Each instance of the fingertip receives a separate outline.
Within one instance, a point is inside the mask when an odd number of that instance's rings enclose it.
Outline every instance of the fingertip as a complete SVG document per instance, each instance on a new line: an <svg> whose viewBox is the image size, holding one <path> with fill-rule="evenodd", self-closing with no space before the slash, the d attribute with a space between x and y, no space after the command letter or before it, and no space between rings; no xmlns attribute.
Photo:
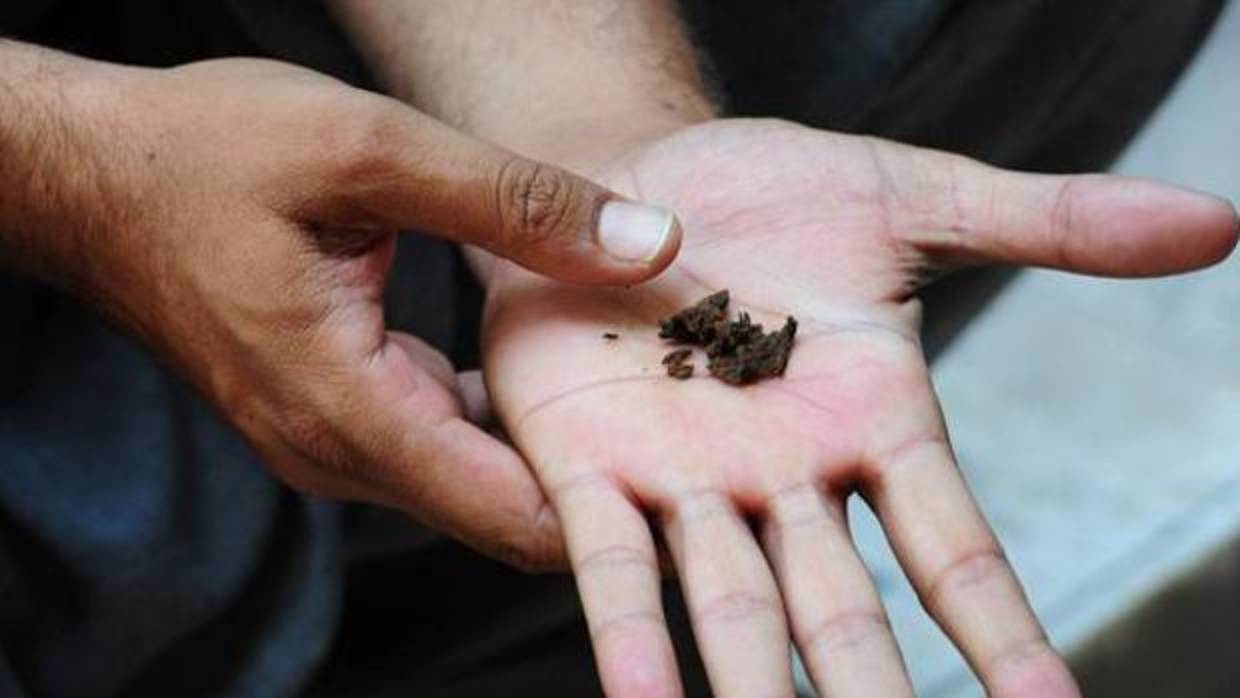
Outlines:
<svg viewBox="0 0 1240 698"><path fill-rule="evenodd" d="M509 542L494 556L508 564L515 569L526 574L536 575L565 572L571 569L562 534L557 520L552 512L549 519L541 519L533 524L531 530L518 533L516 539Z"/></svg>
<svg viewBox="0 0 1240 698"><path fill-rule="evenodd" d="M601 662L601 679L609 695L639 698L679 698L682 694L680 681L674 653L662 643L652 642L642 634L615 639L606 646L607 655Z"/></svg>
<svg viewBox="0 0 1240 698"><path fill-rule="evenodd" d="M673 213L671 217L671 223L667 234L662 243L657 249L656 254L647 261L647 268L651 277L656 275L668 267L675 259L679 253L684 235L683 226L678 216Z"/></svg>
<svg viewBox="0 0 1240 698"><path fill-rule="evenodd" d="M678 253L683 236L683 228L676 214L670 209L622 199L612 199L603 205L599 214L596 235L598 247L613 263L617 264L629 283L651 279L671 264Z"/></svg>
<svg viewBox="0 0 1240 698"><path fill-rule="evenodd" d="M1073 189L1073 196L1062 202L1060 222L1066 236L1063 241L1068 267L1076 270L1118 276L1155 276L1185 272L1215 264L1226 258L1236 246L1240 229L1235 208L1226 200L1211 194L1140 178L1104 176L1091 176L1077 179L1080 185Z"/></svg>
<svg viewBox="0 0 1240 698"><path fill-rule="evenodd" d="M674 214L667 234L653 256L641 262L630 283L640 283L656 278L673 263L679 254L683 239L683 227L678 218Z"/></svg>
<svg viewBox="0 0 1240 698"><path fill-rule="evenodd" d="M1161 204L1162 210L1151 214L1160 217L1170 214L1176 218L1166 223L1167 227L1184 231L1185 237L1176 244L1178 254L1171 257L1180 263L1179 270L1190 270L1214 265L1226 259L1236 246L1240 231L1240 219L1233 204L1228 200L1210 193L1184 188L1176 188L1150 183L1149 185L1162 189L1162 196L1154 200Z"/></svg>
<svg viewBox="0 0 1240 698"><path fill-rule="evenodd" d="M591 242L575 245L569 257L556 256L531 263L527 267L559 281L586 286L631 286L654 279L671 265L679 254L683 238L683 227L676 215L668 209L618 200L605 204Z"/></svg>
<svg viewBox="0 0 1240 698"><path fill-rule="evenodd" d="M996 698L1081 698L1081 691L1067 666L1055 651L1047 645L1040 643L1035 647L1009 657L1001 665L994 692Z"/></svg>
<svg viewBox="0 0 1240 698"><path fill-rule="evenodd" d="M1210 246L1211 254L1207 261L1208 265L1216 264L1228 258L1240 242L1240 216L1233 202L1227 199L1219 198L1217 208L1218 224Z"/></svg>
<svg viewBox="0 0 1240 698"><path fill-rule="evenodd" d="M470 422L481 427L489 427L494 425L496 421L490 404L489 395L481 371L477 370L459 372L456 376L458 391L461 397L465 418Z"/></svg>

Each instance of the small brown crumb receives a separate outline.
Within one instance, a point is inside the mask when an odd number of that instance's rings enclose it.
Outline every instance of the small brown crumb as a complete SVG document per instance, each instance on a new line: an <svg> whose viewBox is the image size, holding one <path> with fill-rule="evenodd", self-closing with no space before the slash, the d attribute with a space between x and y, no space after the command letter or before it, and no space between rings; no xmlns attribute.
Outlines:
<svg viewBox="0 0 1240 698"><path fill-rule="evenodd" d="M662 358L662 364L666 366L681 364L685 362L692 354L692 350L687 348L673 350Z"/></svg>
<svg viewBox="0 0 1240 698"><path fill-rule="evenodd" d="M662 364L667 367L667 374L670 376L679 380L684 380L689 378L693 375L694 369L694 365L686 362L692 357L692 350L686 348L674 350L666 355L662 360Z"/></svg>
<svg viewBox="0 0 1240 698"><path fill-rule="evenodd" d="M612 332L605 332L602 336L605 340L612 341L619 339L619 334Z"/></svg>

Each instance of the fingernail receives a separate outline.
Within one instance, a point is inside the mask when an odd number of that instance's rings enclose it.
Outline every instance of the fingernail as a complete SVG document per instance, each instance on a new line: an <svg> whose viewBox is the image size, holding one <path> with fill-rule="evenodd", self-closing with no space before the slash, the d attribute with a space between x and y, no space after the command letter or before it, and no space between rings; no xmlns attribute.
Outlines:
<svg viewBox="0 0 1240 698"><path fill-rule="evenodd" d="M628 201L614 200L605 204L600 213L598 228L599 244L609 256L627 262L653 260L680 232L680 225L674 213L667 209Z"/></svg>

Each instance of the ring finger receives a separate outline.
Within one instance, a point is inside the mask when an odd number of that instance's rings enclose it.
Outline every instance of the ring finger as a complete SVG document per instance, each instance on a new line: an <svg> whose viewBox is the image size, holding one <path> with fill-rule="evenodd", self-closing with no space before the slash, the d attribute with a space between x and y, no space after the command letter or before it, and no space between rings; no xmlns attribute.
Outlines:
<svg viewBox="0 0 1240 698"><path fill-rule="evenodd" d="M762 529L763 543L780 584L798 648L819 693L836 698L911 698L913 691L879 597L868 574L849 537L843 501L829 501L809 482L781 490L770 497L767 516Z"/></svg>

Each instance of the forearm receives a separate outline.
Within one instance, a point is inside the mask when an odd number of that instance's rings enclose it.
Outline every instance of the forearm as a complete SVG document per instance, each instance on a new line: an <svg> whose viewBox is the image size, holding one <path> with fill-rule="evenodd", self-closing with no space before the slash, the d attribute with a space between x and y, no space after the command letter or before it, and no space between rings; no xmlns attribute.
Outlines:
<svg viewBox="0 0 1240 698"><path fill-rule="evenodd" d="M714 116L715 110L698 67L697 57L681 26L673 0L456 0L331 0L330 4L375 73L390 92L442 120L527 155L585 170L627 144Z"/></svg>
<svg viewBox="0 0 1240 698"><path fill-rule="evenodd" d="M0 40L0 265L46 279L75 285L90 262L87 243L102 235L116 201L110 196L109 173L119 169L124 147L108 125L111 120L102 118L114 68L26 44ZM114 156L110 162L104 155L110 151Z"/></svg>

